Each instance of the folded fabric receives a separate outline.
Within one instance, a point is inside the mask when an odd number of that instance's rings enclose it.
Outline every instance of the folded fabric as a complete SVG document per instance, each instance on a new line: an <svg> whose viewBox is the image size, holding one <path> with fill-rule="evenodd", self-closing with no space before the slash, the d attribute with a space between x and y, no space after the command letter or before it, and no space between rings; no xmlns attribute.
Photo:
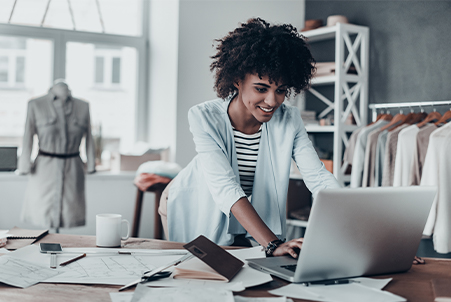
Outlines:
<svg viewBox="0 0 451 302"><path fill-rule="evenodd" d="M156 184L168 184L172 179L170 178L158 175L156 174L142 173L138 175L134 178L134 183L139 189L140 190L144 192L148 190L147 189Z"/></svg>
<svg viewBox="0 0 451 302"><path fill-rule="evenodd" d="M161 161L147 161L139 166L137 170L136 175L138 175L142 173L155 174L161 176L170 178L174 178L182 169L178 164L169 162Z"/></svg>

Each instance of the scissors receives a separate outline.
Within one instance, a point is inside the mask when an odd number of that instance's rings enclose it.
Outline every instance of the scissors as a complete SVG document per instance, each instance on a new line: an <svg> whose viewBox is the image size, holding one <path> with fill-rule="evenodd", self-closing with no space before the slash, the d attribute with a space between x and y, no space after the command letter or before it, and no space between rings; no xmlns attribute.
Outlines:
<svg viewBox="0 0 451 302"><path fill-rule="evenodd" d="M175 266L176 266L181 263L194 257L194 255L190 254L186 254L186 255L172 262L165 265L144 273L141 278L130 283L120 288L119 291L121 291L138 284L139 283L143 282L147 282L158 279L168 277L172 273L170 272L162 272L165 270L170 267ZM151 279L154 277L155 275L155 279Z"/></svg>
<svg viewBox="0 0 451 302"><path fill-rule="evenodd" d="M141 282L139 283L144 283L160 279L169 277L172 273L173 272L167 271L163 271L159 272L154 275L149 277L144 275L151 272L152 271L148 271L144 273L144 274L141 278Z"/></svg>

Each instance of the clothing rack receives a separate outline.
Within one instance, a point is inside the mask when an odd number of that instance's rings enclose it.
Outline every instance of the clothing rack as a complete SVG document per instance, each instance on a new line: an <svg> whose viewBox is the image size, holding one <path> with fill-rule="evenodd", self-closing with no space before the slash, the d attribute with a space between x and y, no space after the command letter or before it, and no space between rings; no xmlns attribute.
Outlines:
<svg viewBox="0 0 451 302"><path fill-rule="evenodd" d="M440 105L449 105L451 104L451 100L447 100L445 101L438 101L416 102L409 102L391 103L369 104L369 107L372 111L372 120L375 121L377 117L377 109L401 108L402 107L420 107L432 106L432 107Z"/></svg>

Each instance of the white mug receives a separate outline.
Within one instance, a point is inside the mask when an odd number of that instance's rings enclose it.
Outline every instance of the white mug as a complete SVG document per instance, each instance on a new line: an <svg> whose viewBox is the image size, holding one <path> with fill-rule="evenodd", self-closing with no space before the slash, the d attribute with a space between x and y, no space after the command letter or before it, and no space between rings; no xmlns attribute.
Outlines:
<svg viewBox="0 0 451 302"><path fill-rule="evenodd" d="M121 247L121 240L128 240L130 233L130 223L119 214L97 214L96 217L96 245L99 247ZM124 222L127 226L127 234L125 237L121 237L122 225Z"/></svg>

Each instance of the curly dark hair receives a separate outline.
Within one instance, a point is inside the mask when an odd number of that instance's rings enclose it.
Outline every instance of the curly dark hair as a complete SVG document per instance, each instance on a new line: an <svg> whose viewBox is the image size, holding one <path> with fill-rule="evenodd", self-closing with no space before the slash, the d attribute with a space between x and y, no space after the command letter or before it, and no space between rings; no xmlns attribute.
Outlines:
<svg viewBox="0 0 451 302"><path fill-rule="evenodd" d="M214 61L210 64L210 71L215 71L215 83L214 88L219 98L225 98L236 93L237 89L233 84L239 80L243 80L247 74L256 74L261 77L268 76L270 81L288 85L289 89L288 93L293 92L297 94L308 87L315 70L315 61L302 35L291 24L272 25L260 18L252 18L221 39L214 40L218 43L216 47L217 53L211 57Z"/></svg>

